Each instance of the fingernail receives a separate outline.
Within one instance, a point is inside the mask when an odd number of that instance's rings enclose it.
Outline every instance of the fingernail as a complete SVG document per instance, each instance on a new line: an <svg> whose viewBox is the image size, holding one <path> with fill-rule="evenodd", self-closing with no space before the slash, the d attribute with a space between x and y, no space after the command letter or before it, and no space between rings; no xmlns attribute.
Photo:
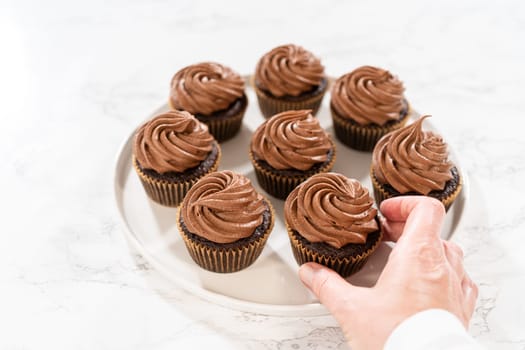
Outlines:
<svg viewBox="0 0 525 350"><path fill-rule="evenodd" d="M312 283L314 275L314 269L308 264L302 264L299 270L299 276L303 283L309 287L313 284Z"/></svg>

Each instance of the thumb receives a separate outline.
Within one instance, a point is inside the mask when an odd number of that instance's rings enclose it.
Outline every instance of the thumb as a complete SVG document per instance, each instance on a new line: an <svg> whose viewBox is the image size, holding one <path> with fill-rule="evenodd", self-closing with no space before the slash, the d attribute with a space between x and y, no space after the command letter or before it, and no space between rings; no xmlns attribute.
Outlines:
<svg viewBox="0 0 525 350"><path fill-rule="evenodd" d="M399 244L405 241L412 243L416 242L436 242L440 245L440 235L441 229L446 213L443 204L439 201L433 198L425 196L402 196L389 199L381 203L380 210L390 225L397 223L403 223L403 229L396 232Z"/></svg>
<svg viewBox="0 0 525 350"><path fill-rule="evenodd" d="M316 263L304 263L299 270L299 276L302 281L316 296L319 300L328 310L335 317L337 321L341 323L343 317L346 315L345 321L348 322L348 314L354 312L353 308L360 304L357 302L353 302L360 299L358 295L362 293L362 288L353 286L334 271Z"/></svg>

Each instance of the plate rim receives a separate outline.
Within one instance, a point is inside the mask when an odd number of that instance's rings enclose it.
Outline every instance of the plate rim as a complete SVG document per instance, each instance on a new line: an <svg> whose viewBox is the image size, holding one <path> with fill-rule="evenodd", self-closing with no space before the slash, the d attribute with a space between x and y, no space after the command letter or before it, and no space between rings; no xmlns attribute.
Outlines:
<svg viewBox="0 0 525 350"><path fill-rule="evenodd" d="M114 205L118 212L120 225L124 232L127 240L138 253L142 255L151 266L176 285L202 300L216 304L226 308L234 309L238 311L271 316L301 316L305 317L324 316L330 314L325 306L318 301L307 304L288 305L251 302L208 290L191 282L184 278L174 278L171 272L150 253L140 241L125 218L123 206L119 197L123 190L119 185L120 170L129 160L124 157L127 153L127 149L131 147L133 136L137 128L136 126L120 144L115 157L113 178L114 194ZM460 193L462 214L453 225L451 232L446 239L451 239L463 224L470 190L469 180L467 174L462 165L461 160L454 147L449 145L449 151L455 160L462 178L462 189ZM168 103L164 102L157 107L143 120L147 120L166 109ZM437 130L433 124L427 121L430 130ZM247 83L247 90L251 87Z"/></svg>
<svg viewBox="0 0 525 350"><path fill-rule="evenodd" d="M321 302L313 302L309 304L293 305L289 305L258 303L243 300L232 297L211 291L196 285L185 279L174 279L172 275L162 263L158 262L154 255L149 252L139 240L125 219L122 206L118 197L122 190L119 186L119 178L121 165L125 162L124 156L127 148L131 147L130 143L135 132L135 128L121 144L116 157L114 173L114 190L115 200L114 204L119 214L120 225L124 232L127 240L137 252L141 254L152 267L158 271L172 282L193 295L212 303L220 305L227 308L232 308L238 311L247 312L272 316L298 316L299 312L301 316L322 316L330 314ZM162 109L162 106L156 110Z"/></svg>

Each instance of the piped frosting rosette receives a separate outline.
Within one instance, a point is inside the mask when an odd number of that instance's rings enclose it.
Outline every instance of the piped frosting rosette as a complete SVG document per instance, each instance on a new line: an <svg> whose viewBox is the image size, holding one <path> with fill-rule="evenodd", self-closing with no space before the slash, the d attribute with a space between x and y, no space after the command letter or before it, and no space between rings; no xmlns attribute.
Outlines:
<svg viewBox="0 0 525 350"><path fill-rule="evenodd" d="M221 150L219 145L208 131L207 126L199 121L188 112L175 110L158 115L142 125L135 134L133 146L133 165L147 194L151 199L160 204L173 207L177 206L191 186L200 178L207 174L216 170L220 160Z"/></svg>
<svg viewBox="0 0 525 350"><path fill-rule="evenodd" d="M157 116L142 126L136 134L134 145L134 155L141 166L146 169L152 169L159 173L176 172L183 172L200 164L208 155L212 149L214 140L206 125L201 123L189 113L184 111L171 111Z"/></svg>
<svg viewBox="0 0 525 350"><path fill-rule="evenodd" d="M194 114L210 115L215 112L226 109L236 100L242 97L244 93L244 82L241 76L228 67L218 63L208 62L201 63L188 66L180 70L173 76L171 84L171 95L170 99L172 108L180 110L184 110Z"/></svg>
<svg viewBox="0 0 525 350"><path fill-rule="evenodd" d="M283 199L300 183L309 177L317 173L330 171L335 161L335 145L328 134L320 125L318 120L312 116L310 110L293 110L280 113L267 120L253 134L250 149L250 156L259 183L263 189L274 196Z"/></svg>
<svg viewBox="0 0 525 350"><path fill-rule="evenodd" d="M256 192L248 178L242 175L229 171L221 171L204 178L187 193L181 212L185 224L189 231L216 243L230 243L252 235L263 220L263 212L269 208L261 195Z"/></svg>
<svg viewBox="0 0 525 350"><path fill-rule="evenodd" d="M315 174L291 192L286 201L284 210L286 223L294 256L299 264L311 261L325 265L346 276L360 269L377 246L380 240L381 232L377 218L377 210L373 206L373 200L366 189L357 180L348 178L343 175L335 173Z"/></svg>
<svg viewBox="0 0 525 350"><path fill-rule="evenodd" d="M210 133L220 142L225 141L235 136L240 129L248 103L244 90L245 86L243 78L231 69L218 63L210 62L204 62L185 67L177 72L172 78L169 102L172 109L188 111L195 114L196 118L208 125Z"/></svg>
<svg viewBox="0 0 525 350"><path fill-rule="evenodd" d="M295 169L305 171L310 169L314 164L326 162L328 158L328 153L332 146L329 136L320 125L318 120L312 116L311 110L295 110L283 112L266 121L258 128L254 134L252 142L252 151L256 157L265 161L271 166L276 169Z"/></svg>
<svg viewBox="0 0 525 350"><path fill-rule="evenodd" d="M262 251L273 227L274 219L274 213L271 204L255 190L248 178L243 175L227 170L213 173L203 178L193 186L184 199L177 214L177 220L179 231L192 258L202 268L215 272L226 273L238 271L245 268L253 263Z"/></svg>
<svg viewBox="0 0 525 350"><path fill-rule="evenodd" d="M411 194L416 194L432 196L442 201L447 209L459 193L461 189L461 182L458 170L449 159L448 148L442 137L431 131L424 131L421 126L428 115L420 118L412 124L384 136L377 144L373 152L371 176L374 187L374 191L378 205L382 200L396 195Z"/></svg>
<svg viewBox="0 0 525 350"><path fill-rule="evenodd" d="M319 86L324 78L324 68L319 59L311 53L300 46L294 45L283 45L273 49L262 57L257 64L255 76L256 82L260 88L269 92L274 96L278 97L287 96L297 96L303 93L311 90L315 87Z"/></svg>
<svg viewBox="0 0 525 350"><path fill-rule="evenodd" d="M330 105L334 127L337 138L350 147L362 151L371 151L381 137L391 131L401 128L408 120L409 107L404 95L404 88L402 82L388 71L380 68L369 66L363 66L338 78L334 83L331 90L331 101Z"/></svg>
<svg viewBox="0 0 525 350"><path fill-rule="evenodd" d="M257 96L260 108L264 116L268 118L278 113L288 110L311 109L314 116L317 112L327 87L327 80L324 72L324 68L319 59L299 45L288 44L276 47L262 56L257 64L253 79L253 83Z"/></svg>
<svg viewBox="0 0 525 350"><path fill-rule="evenodd" d="M328 173L315 176L309 179L307 185L298 187L292 192L287 200L285 208L286 221L291 228L301 232L302 236L311 242L324 242L336 248L340 248L350 243L365 243L368 233L379 230L376 220L377 211L373 206L373 200L370 196L368 190L361 185L357 180L347 178L339 174Z"/></svg>
<svg viewBox="0 0 525 350"><path fill-rule="evenodd" d="M370 124L383 125L389 121L394 121L399 120L403 112L407 110L407 105L403 95L404 89L402 82L388 71L383 69L369 66L363 66L337 79L332 88L332 95L331 100L332 106L341 116L345 116L361 125L366 125Z"/></svg>

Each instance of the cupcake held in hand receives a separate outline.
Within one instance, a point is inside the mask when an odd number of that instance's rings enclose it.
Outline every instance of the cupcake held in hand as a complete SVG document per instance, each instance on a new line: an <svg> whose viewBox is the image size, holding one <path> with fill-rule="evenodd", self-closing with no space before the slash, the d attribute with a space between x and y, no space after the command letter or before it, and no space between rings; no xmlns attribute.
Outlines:
<svg viewBox="0 0 525 350"><path fill-rule="evenodd" d="M299 184L314 174L330 171L335 163L335 145L330 137L320 125L318 119L313 117L310 110L292 110L277 114L260 125L253 134L250 147L250 157L259 183L264 190L273 196L284 200L290 192Z"/></svg>
<svg viewBox="0 0 525 350"><path fill-rule="evenodd" d="M220 146L209 132L207 126L201 123L188 112L176 111L170 111L156 116L142 125L136 132L133 147L133 165L148 196L157 203L167 206L175 207L179 204L190 187L200 178L207 174L217 170L221 154Z"/></svg>
<svg viewBox="0 0 525 350"><path fill-rule="evenodd" d="M289 44L277 47L263 55L257 64L253 83L261 111L267 119L277 113L289 110L311 109L314 116L317 112L327 88L327 79L324 72L324 68L317 57L300 46Z"/></svg>
<svg viewBox="0 0 525 350"><path fill-rule="evenodd" d="M177 217L179 231L192 258L199 266L210 271L224 273L239 271L251 265L261 253L273 227L274 219L273 209L270 203L254 189L249 179L242 175L227 170L210 174L199 181L191 188L181 205Z"/></svg>
<svg viewBox="0 0 525 350"><path fill-rule="evenodd" d="M423 116L412 124L384 136L377 144L373 152L371 171L371 178L374 190L374 195L378 206L385 199L401 195L424 195L436 198L442 202L447 210L461 191L462 185L460 174L456 166L449 160L447 146L442 137L430 131L422 131L422 123L428 116Z"/></svg>
<svg viewBox="0 0 525 350"><path fill-rule="evenodd" d="M169 103L171 108L177 110L184 110L194 114L196 118L208 125L210 133L220 142L230 139L239 131L248 104L245 92L244 81L241 76L229 68L218 63L206 62L185 67L178 71L172 79Z"/></svg>
<svg viewBox="0 0 525 350"><path fill-rule="evenodd" d="M377 215L377 211L373 206L373 201L367 189L362 186L358 181L337 173L315 174L292 191L286 200L284 209L286 225L294 257L299 265L309 262L315 262L326 266L338 272L341 276L346 277L360 270L381 242L382 233Z"/></svg>
<svg viewBox="0 0 525 350"><path fill-rule="evenodd" d="M379 68L368 66L362 66L349 73L342 76L336 80L331 89L331 101L330 105L335 133L339 140L353 149L364 151L372 151L373 147L382 136L391 131L400 128L407 122L409 113L409 106L404 96L404 88L402 82L388 71Z"/></svg>

